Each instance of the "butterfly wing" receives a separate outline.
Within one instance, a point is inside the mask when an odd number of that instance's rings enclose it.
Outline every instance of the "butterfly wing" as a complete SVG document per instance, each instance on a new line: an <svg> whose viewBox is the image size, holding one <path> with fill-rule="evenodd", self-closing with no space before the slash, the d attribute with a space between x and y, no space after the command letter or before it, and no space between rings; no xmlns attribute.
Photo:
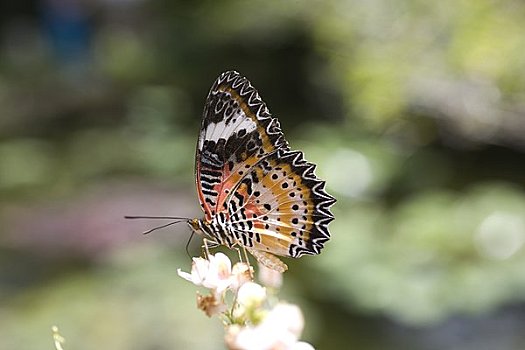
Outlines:
<svg viewBox="0 0 525 350"><path fill-rule="evenodd" d="M230 71L220 75L213 85L206 101L203 119L196 152L196 179L200 202L208 222L218 213L225 213L229 224L228 230L233 236L234 241L254 250L284 256L299 257L304 254L318 254L329 237L328 224L334 219L329 209L336 200L324 191L324 181L318 179L314 173L315 165L306 161L300 151L290 151L277 119L271 116L265 104L248 80L236 72Z"/></svg>
<svg viewBox="0 0 525 350"><path fill-rule="evenodd" d="M282 256L299 257L305 254L319 254L324 244L330 237L328 225L334 218L330 211L330 206L335 203L335 199L324 191L324 181L318 179L314 173L315 165L306 161L301 151L290 151L286 149L280 149L262 160L243 178L228 201L229 215L236 238L245 246L258 250Z"/></svg>
<svg viewBox="0 0 525 350"><path fill-rule="evenodd" d="M261 159L281 148L288 148L277 119L271 117L267 108L257 92L246 78L233 71L229 71L220 75L212 86L206 100L196 152L195 176L200 203L205 213L205 220L210 221L215 214L226 209L226 199L249 171Z"/></svg>

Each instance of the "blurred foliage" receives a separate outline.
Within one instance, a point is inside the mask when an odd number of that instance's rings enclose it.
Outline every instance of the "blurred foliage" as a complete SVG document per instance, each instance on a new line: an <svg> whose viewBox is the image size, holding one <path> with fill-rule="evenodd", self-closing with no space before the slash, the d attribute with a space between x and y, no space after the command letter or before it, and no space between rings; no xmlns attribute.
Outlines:
<svg viewBox="0 0 525 350"><path fill-rule="evenodd" d="M21 2L0 12L0 261L0 295L10 303L0 307L0 348L36 348L48 339L51 325L57 324L68 341L65 348L93 348L95 344L115 349L221 348L222 335L195 310L191 290L178 281L174 269L188 263L183 247L186 229L147 238L158 246L145 255L120 237L135 237L143 226L119 223L124 214L199 215L193 189L193 156L204 99L213 80L222 71L235 68L250 79L279 119L293 148L303 149L337 200L331 239L321 256L291 262L285 281L294 299L301 298L307 309L307 332L321 348L353 347L366 349L399 348L428 349L523 349L525 340L520 330L525 324L525 188L525 4L517 0L373 1L238 1L107 1L92 3L70 1L76 16L68 17L57 1ZM206 337L186 337L198 328ZM168 245L176 259L160 247Z"/></svg>
<svg viewBox="0 0 525 350"><path fill-rule="evenodd" d="M143 247L123 250L113 256L111 261L107 261L94 271L86 270L70 271L53 280L11 300L9 307L4 308L0 322L0 344L1 348L33 349L44 347L47 342L51 350L49 321L53 320L58 323L62 334L68 340L63 348L92 349L94 345L110 349L154 349L191 348L222 349L222 345L215 340L221 337L222 328L211 322L205 322L206 316L196 311L193 303L187 301L195 301L194 291L184 287L185 283L181 279L168 277L174 276L175 266L185 265L184 258L175 258L174 254L163 251L156 247ZM201 331L207 333L208 337L195 337L193 326L196 322L202 324Z"/></svg>
<svg viewBox="0 0 525 350"><path fill-rule="evenodd" d="M361 308L394 315L404 322L422 325L440 321L452 314L485 314L504 302L522 301L525 284L523 270L525 256L519 250L525 239L524 231L525 197L514 189L494 184L472 188L464 194L442 191L426 192L415 196L392 211L387 212L378 204L349 205L343 209L339 207L337 214L346 216L346 220L338 220L334 232L348 232L332 250L331 256L318 259L324 273L329 277L331 293L353 306L356 302Z"/></svg>

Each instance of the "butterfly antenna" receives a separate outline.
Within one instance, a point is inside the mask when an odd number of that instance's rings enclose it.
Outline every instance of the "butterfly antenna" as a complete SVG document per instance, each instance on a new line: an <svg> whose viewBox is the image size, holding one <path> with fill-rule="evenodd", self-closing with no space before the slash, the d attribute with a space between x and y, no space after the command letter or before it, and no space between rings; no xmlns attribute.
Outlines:
<svg viewBox="0 0 525 350"><path fill-rule="evenodd" d="M194 237L195 231L192 230L191 234L185 246L185 250L188 256L189 257L191 258L192 257L189 251L189 246L192 239Z"/></svg>
<svg viewBox="0 0 525 350"><path fill-rule="evenodd" d="M191 219L186 217L170 216L124 216L125 219L159 219L178 220L191 220Z"/></svg>
<svg viewBox="0 0 525 350"><path fill-rule="evenodd" d="M168 227L170 226L184 221L185 220L179 220L175 221L159 226L153 228L143 232L144 236L145 235L157 230Z"/></svg>

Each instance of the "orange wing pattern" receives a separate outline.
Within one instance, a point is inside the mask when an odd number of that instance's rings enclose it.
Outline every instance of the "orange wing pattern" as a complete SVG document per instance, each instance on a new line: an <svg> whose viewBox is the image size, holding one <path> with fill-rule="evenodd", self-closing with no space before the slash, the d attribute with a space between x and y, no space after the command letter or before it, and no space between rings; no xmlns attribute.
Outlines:
<svg viewBox="0 0 525 350"><path fill-rule="evenodd" d="M229 247L240 245L254 250L282 256L300 257L305 254L318 254L329 237L328 225L334 218L329 209L336 200L324 190L325 183L314 175L315 165L306 161L301 151L291 151L281 131L278 120L271 116L265 104L248 80L235 72L231 71L220 75L213 85L208 95L196 152L196 181L199 198L206 217L196 225L210 238Z"/></svg>
<svg viewBox="0 0 525 350"><path fill-rule="evenodd" d="M235 72L231 71L220 75L213 85L207 97L196 153L196 183L200 201L205 214L205 219L209 220L223 208L224 201L231 191L258 161L279 148L288 148L277 119L271 117L266 106L248 80Z"/></svg>
<svg viewBox="0 0 525 350"><path fill-rule="evenodd" d="M328 224L334 219L328 208L336 201L324 191L324 181L319 180L314 173L315 165L304 160L302 152L296 151L278 150L258 163L247 176L245 176L235 190L234 195L230 196L228 204L228 211L233 233L244 246L282 256L298 257L304 254L318 254L329 237Z"/></svg>

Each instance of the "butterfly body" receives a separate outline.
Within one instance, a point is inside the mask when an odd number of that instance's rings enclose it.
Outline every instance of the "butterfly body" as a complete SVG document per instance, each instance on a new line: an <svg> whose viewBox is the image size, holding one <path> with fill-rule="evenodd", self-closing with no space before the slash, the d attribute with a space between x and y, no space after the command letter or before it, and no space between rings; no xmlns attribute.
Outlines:
<svg viewBox="0 0 525 350"><path fill-rule="evenodd" d="M327 224L334 219L329 209L336 200L324 191L324 182L314 174L315 165L306 161L301 151L291 151L282 133L277 119L272 117L258 93L248 80L233 70L220 75L212 86L206 101L202 124L197 145L195 170L198 196L205 218L189 220L189 224L195 232L204 234L209 240L232 248L238 246L247 248L261 261L275 261L271 255L297 257L306 254L318 254L330 237Z"/></svg>

